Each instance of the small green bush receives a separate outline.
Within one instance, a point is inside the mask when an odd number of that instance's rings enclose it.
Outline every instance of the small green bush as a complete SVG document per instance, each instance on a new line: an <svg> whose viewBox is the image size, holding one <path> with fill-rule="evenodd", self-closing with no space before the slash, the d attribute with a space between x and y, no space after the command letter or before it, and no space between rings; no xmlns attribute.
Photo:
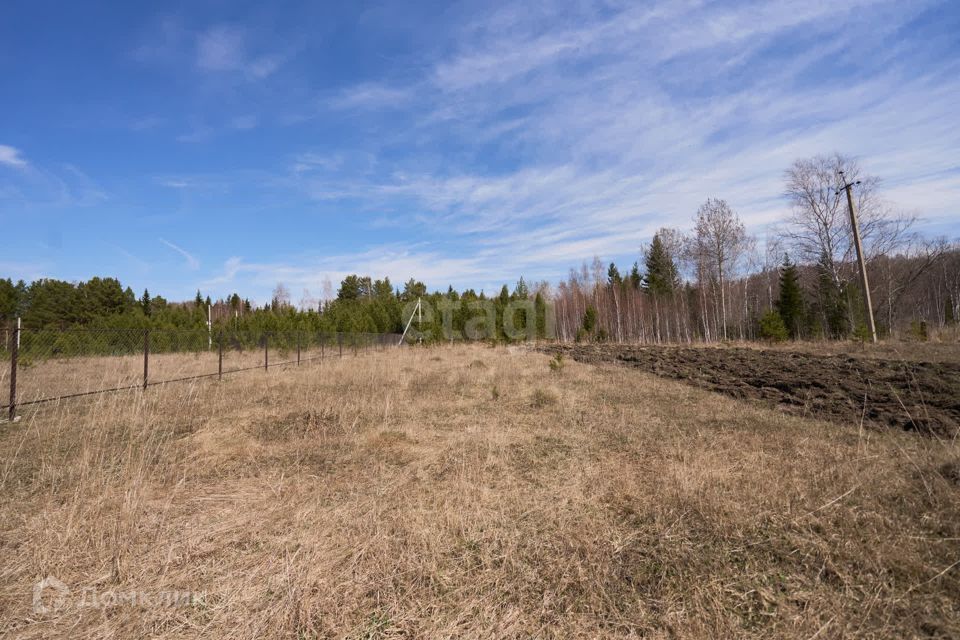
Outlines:
<svg viewBox="0 0 960 640"><path fill-rule="evenodd" d="M549 366L551 370L557 373L561 373L565 365L564 357L562 353L557 353L554 358L549 361Z"/></svg>
<svg viewBox="0 0 960 640"><path fill-rule="evenodd" d="M764 314L760 320L760 334L761 338L778 342L786 340L789 336L788 330L780 314L775 310L770 310Z"/></svg>

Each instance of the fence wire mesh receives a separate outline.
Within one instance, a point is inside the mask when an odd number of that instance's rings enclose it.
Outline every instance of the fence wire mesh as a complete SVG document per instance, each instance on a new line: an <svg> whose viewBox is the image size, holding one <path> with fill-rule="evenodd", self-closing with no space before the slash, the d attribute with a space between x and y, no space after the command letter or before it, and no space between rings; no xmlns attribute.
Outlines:
<svg viewBox="0 0 960 640"><path fill-rule="evenodd" d="M319 362L325 359L352 357L397 346L401 338L395 334L337 333L310 331L266 331L150 329L66 329L62 330L5 328L0 346L0 393L9 390L1 407L12 416L19 407L100 393L210 377L217 378L236 373Z"/></svg>

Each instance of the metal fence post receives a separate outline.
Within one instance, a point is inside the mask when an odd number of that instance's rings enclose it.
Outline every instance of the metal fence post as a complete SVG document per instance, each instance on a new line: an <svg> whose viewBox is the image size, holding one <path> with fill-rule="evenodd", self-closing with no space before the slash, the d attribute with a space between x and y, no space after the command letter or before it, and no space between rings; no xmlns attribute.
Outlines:
<svg viewBox="0 0 960 640"><path fill-rule="evenodd" d="M339 352L339 357L342 358L343 345L343 341L342 334L338 332L337 335L338 344Z"/></svg>
<svg viewBox="0 0 960 640"><path fill-rule="evenodd" d="M265 371L268 370L269 362L268 348L269 340L269 334L264 333L264 367Z"/></svg>
<svg viewBox="0 0 960 640"><path fill-rule="evenodd" d="M149 359L149 340L150 330L145 328L144 333L144 342L143 381L143 388L146 389L148 385Z"/></svg>
<svg viewBox="0 0 960 640"><path fill-rule="evenodd" d="M323 334L321 331L320 336L321 355L320 358L322 364L322 362L324 357L325 347L325 339Z"/></svg>
<svg viewBox="0 0 960 640"><path fill-rule="evenodd" d="M223 331L221 330L218 337L218 381L222 381L223 366Z"/></svg>
<svg viewBox="0 0 960 640"><path fill-rule="evenodd" d="M297 333L297 366L300 366L301 356L301 336L299 330Z"/></svg>
<svg viewBox="0 0 960 640"><path fill-rule="evenodd" d="M18 317L17 322L14 326L11 347L11 362L10 379L9 402L9 422L15 421L17 394L17 367L20 337L20 323Z"/></svg>

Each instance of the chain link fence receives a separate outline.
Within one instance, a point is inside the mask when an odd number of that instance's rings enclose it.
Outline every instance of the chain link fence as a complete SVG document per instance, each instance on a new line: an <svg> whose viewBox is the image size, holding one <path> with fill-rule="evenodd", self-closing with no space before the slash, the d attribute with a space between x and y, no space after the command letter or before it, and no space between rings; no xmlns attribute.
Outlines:
<svg viewBox="0 0 960 640"><path fill-rule="evenodd" d="M325 359L349 357L395 347L402 341L398 334L338 333L310 331L269 331L141 329L66 329L62 330L17 328L3 328L0 346L0 394L8 390L6 401L0 408L12 421L20 407L95 394L205 378L221 378L225 375L282 366L296 366Z"/></svg>

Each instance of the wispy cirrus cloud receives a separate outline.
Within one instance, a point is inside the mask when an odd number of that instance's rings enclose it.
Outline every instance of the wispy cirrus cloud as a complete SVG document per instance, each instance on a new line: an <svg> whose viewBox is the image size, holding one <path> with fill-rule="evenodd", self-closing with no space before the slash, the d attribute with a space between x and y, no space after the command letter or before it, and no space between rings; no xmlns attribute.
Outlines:
<svg viewBox="0 0 960 640"><path fill-rule="evenodd" d="M181 247L161 237L159 240L161 243L181 256L185 261L186 266L190 269L193 270L199 269L200 265L200 261L190 253Z"/></svg>
<svg viewBox="0 0 960 640"><path fill-rule="evenodd" d="M330 99L328 104L334 109L390 109L402 107L408 105L413 97L413 91L408 87L389 86L384 84L371 82L349 87Z"/></svg>
<svg viewBox="0 0 960 640"><path fill-rule="evenodd" d="M839 149L862 157L865 167L887 178L888 184L925 182L933 171L941 199L926 198L930 217L942 216L960 206L960 181L951 150L960 146L960 132L953 125L953 104L960 100L960 85L947 62L921 74L910 57L923 55L922 46L889 46L901 30L939 1L909 5L883 0L862 0L842 7L827 2L722 3L676 2L652 8L636 5L600 10L593 6L508 8L480 18L452 34L458 45L424 65L423 73L403 87L402 113L411 123L398 132L394 115L383 120L391 149L399 146L428 151L408 155L398 170L375 176L303 182L303 188L316 199L363 198L374 207L407 200L425 223L470 247L482 246L483 257L551 275L596 253L609 257L636 256L643 241L660 225L687 227L699 203L708 196L728 198L755 233L782 215L782 171L796 158ZM367 81L342 92L369 110L395 110L393 81ZM899 205L911 209L910 191L891 188L890 195L909 196ZM903 163L905 149L919 157L917 166ZM457 149L453 156L429 153L434 148Z"/></svg>
<svg viewBox="0 0 960 640"><path fill-rule="evenodd" d="M204 72L241 72L250 79L262 80L274 74L283 64L285 56L274 52L255 54L251 52L250 35L246 28L228 24L218 24L204 30L196 35L196 51L195 64L198 69Z"/></svg>

